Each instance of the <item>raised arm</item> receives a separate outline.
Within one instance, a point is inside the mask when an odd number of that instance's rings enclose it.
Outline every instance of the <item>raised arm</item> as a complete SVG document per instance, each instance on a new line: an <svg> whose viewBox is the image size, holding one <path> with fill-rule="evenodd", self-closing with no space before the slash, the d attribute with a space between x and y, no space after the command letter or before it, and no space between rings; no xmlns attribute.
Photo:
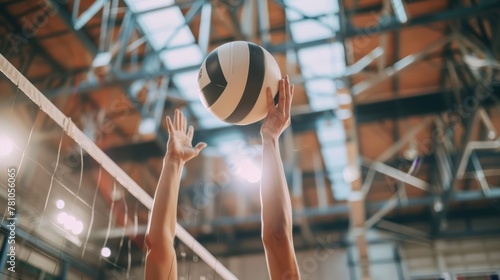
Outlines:
<svg viewBox="0 0 500 280"><path fill-rule="evenodd" d="M279 88L279 99L278 106L275 107L270 89L267 89L267 94L268 114L261 129L261 133L263 146L262 165L261 192L262 220L262 238L265 250L267 263L271 279L285 279L289 280L296 279L300 279L299 271L294 250L292 234L292 211L290 197L285 177L284 170L279 151L279 138L281 134L290 124L290 110L294 87L290 85L288 75L286 78L280 81Z"/></svg>
<svg viewBox="0 0 500 280"><path fill-rule="evenodd" d="M145 273L145 280L151 280L166 279L170 280L177 279L177 267L176 256L174 248L175 229L177 216L177 211L178 195L182 170L185 162L197 156L206 145L205 143L198 143L194 149L192 145L193 131L192 125L186 132L187 125L187 121L180 111L176 109L173 123L168 116L166 120L169 136L167 147L167 152L164 158L162 171L156 191L150 220L145 240L147 249Z"/></svg>

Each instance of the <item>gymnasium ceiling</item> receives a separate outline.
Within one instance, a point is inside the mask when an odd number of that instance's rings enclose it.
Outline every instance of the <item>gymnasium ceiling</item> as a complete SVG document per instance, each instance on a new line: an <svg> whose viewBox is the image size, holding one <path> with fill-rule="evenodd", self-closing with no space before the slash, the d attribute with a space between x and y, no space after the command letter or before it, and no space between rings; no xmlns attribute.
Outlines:
<svg viewBox="0 0 500 280"><path fill-rule="evenodd" d="M498 149L475 150L464 158L467 143L473 141L494 142L500 129L498 69L500 54L499 1L415 0L411 1L357 0L332 1L266 0L245 1L231 0L204 1L140 0L71 0L1 0L0 5L0 52L17 68L148 193L153 195L160 172L166 139L164 117L180 107L195 127L195 140L210 143L204 155L188 165L179 201L192 206L202 185L216 181L212 176L236 167L236 173L225 191L210 199L212 203L197 224L191 224L180 214L187 229L210 249L229 255L256 251L253 242L260 237L258 183L238 177L238 169L255 170L254 164L241 158L248 158L258 164L259 124L242 127L225 125L208 114L199 101L196 85L197 69L206 54L223 43L235 40L248 40L262 45L274 55L284 73L288 73L297 86L292 106L292 128L283 135L282 151L296 217L297 247L305 248L315 243L311 235L334 230L346 232L349 225L349 197L352 187L346 166L354 162L364 182L367 219L374 217L372 226L395 234L394 238L416 238L393 228L394 224L429 223L426 238L446 236L445 218L462 218L464 211L480 216L498 214L500 175ZM56 154L60 141L60 128L42 123L36 137L39 145ZM15 92L15 86L3 81L0 110L7 113ZM34 118L35 107L16 102L22 123L29 128ZM84 180L96 184L98 167L87 167ZM484 99L473 99L481 82L490 94ZM63 141L63 148L71 158L72 145ZM463 103L468 98L482 107ZM103 210L109 200L103 192ZM111 184L109 179L97 184Z"/></svg>

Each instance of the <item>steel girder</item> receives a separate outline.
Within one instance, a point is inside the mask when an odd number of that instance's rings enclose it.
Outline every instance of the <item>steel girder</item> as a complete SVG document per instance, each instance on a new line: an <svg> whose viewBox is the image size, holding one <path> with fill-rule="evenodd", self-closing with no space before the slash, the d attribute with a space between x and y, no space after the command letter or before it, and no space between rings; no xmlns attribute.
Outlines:
<svg viewBox="0 0 500 280"><path fill-rule="evenodd" d="M476 6L468 7L460 7L428 15L426 15L410 19L406 24L400 24L397 20L393 19L387 22L383 22L376 26L370 26L362 28L356 28L346 23L346 29L337 34L336 38L329 38L302 43L294 43L290 41L283 44L264 46L272 53L278 53L325 44L344 39L360 36L370 36L395 30L434 23L434 22L451 20L478 15L484 13L490 13L500 8L496 1L486 1ZM94 82L81 83L75 92L84 93L95 89L118 84L126 84L136 80L161 76L166 76L199 69L199 65L192 66L175 69L157 69L153 71L147 71L143 69L135 72L124 73L101 84ZM43 90L48 97L53 97L72 93L74 88L69 86L67 87ZM67 21L69 14L62 17ZM152 56L158 55L153 52Z"/></svg>

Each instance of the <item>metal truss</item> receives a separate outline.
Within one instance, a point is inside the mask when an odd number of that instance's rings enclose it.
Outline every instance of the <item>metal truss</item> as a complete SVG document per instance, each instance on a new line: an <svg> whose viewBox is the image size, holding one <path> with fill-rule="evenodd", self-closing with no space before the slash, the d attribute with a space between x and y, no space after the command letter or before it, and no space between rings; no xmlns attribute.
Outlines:
<svg viewBox="0 0 500 280"><path fill-rule="evenodd" d="M388 21L382 21L379 25L362 28L357 28L346 22L341 23L343 27L335 37L302 43L295 43L291 40L285 43L274 45L270 44L267 38L273 32L285 30L270 30L268 21L264 15L268 14L266 0L257 0L260 42L272 53L278 53L326 44L332 42L360 36L370 36L421 25L426 25L441 21L447 21L461 19L492 12L492 10L498 9L498 5L493 1L485 1L475 6L469 7L458 7L438 13L426 15L411 19L405 24L400 23L396 18L392 18ZM148 62L152 60L158 56L158 52L151 52L146 56L131 60L123 55L137 48L139 44L148 44L147 39L130 40L131 31L135 30L141 35L141 30L134 20L138 15L129 11L130 15L126 16L123 21L109 20L111 23L120 24L122 29L120 35L115 42L107 43L112 45L118 42L122 44L120 51L114 58L114 71L101 83L94 81L82 82L76 91L80 93L89 92L96 88L119 84L126 84L139 79L151 79L161 76L167 76L197 69L199 65L177 69L167 69L147 66ZM92 54L96 54L96 47L84 32L85 25L88 21L89 16L94 15L98 9L103 7L105 1L97 1L87 10L82 12L79 18L75 18L75 11L71 14L55 0L50 0L53 5L59 5L58 13L71 30L87 48ZM194 18L198 16L205 20L200 20L200 30L209 31L211 23L208 16L213 8L204 1L200 0L182 4L182 7L191 3L192 5L186 16L186 25ZM240 8L249 14L251 10L248 4L227 8L222 1L219 5L225 9L230 15L232 24L236 24L243 29L251 28L251 17L244 17L245 22L235 22L234 15ZM49 97L73 93L71 86L44 89ZM358 73L369 60L381 55L380 51L376 52L351 67L350 74ZM210 43L215 43L210 38L202 36L199 41L201 49L205 51ZM379 4L354 11L349 11L345 13L360 12L379 12ZM143 64L142 67L130 67L137 69L133 71L122 71L123 67L132 66L139 63ZM238 32L248 34L242 39L252 39L257 32L244 31ZM138 14L157 11L159 8L148 11L143 11ZM227 41L234 40L234 37L225 39ZM78 1L73 6L77 9Z"/></svg>

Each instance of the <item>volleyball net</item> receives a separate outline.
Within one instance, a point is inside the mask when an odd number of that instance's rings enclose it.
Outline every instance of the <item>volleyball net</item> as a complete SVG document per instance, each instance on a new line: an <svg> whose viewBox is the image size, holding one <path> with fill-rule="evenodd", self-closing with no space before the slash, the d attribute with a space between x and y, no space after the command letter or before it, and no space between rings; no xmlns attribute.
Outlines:
<svg viewBox="0 0 500 280"><path fill-rule="evenodd" d="M60 279L62 275L67 279L143 279L145 256L144 237L153 200L151 196L133 180L48 99L38 90L12 65L0 54L0 211L1 223L0 240L1 244L0 267L4 279ZM176 243L178 259L178 279L238 279L181 226L177 224L176 233Z"/></svg>

